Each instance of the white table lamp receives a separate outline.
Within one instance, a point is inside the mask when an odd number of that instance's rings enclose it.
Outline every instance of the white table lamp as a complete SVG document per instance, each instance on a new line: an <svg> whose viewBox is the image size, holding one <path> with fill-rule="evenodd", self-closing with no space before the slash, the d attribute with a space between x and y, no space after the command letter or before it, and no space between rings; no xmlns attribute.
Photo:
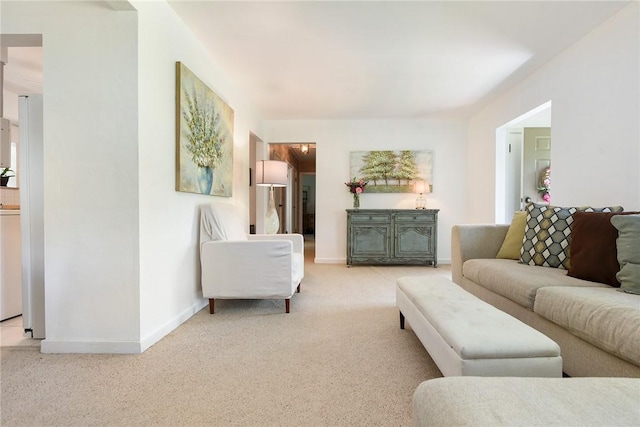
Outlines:
<svg viewBox="0 0 640 427"><path fill-rule="evenodd" d="M416 209L426 209L426 200L422 194L430 193L430 187L428 183L424 181L416 181L414 184L414 193L418 193L420 195L416 199Z"/></svg>
<svg viewBox="0 0 640 427"><path fill-rule="evenodd" d="M288 167L287 162L272 160L261 160L256 163L256 185L261 186L269 186L269 200L267 212L265 218L265 232L268 234L278 234L280 222L275 205L274 196L274 187L286 187L287 183Z"/></svg>

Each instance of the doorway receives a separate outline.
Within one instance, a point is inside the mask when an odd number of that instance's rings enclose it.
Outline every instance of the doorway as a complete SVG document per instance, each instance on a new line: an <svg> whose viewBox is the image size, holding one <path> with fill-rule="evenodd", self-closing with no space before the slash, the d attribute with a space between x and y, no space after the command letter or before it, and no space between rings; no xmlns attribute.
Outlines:
<svg viewBox="0 0 640 427"><path fill-rule="evenodd" d="M302 217L303 215L302 224L302 232L305 236L305 239L315 239L315 213L316 177L315 173L302 173Z"/></svg>
<svg viewBox="0 0 640 427"><path fill-rule="evenodd" d="M495 223L510 223L514 212L523 208L528 201L545 203L549 201L542 198L543 193L538 190L540 180L551 163L551 100L510 121L496 130L496 190Z"/></svg>
<svg viewBox="0 0 640 427"><path fill-rule="evenodd" d="M316 157L316 143L269 143L269 159L284 161L289 165L289 182L286 188L275 188L276 207L281 221L280 233L292 233L305 234L305 209L311 205L315 208L315 184L313 194L307 189L305 194L304 176L313 175L315 183ZM313 230L315 231L315 220ZM306 217L307 222L309 217Z"/></svg>
<svg viewBox="0 0 640 427"><path fill-rule="evenodd" d="M1 62L5 63L2 82L2 105L3 117L8 118L17 126L19 138L15 138L16 146L17 180L13 192L16 193L12 204L17 206L20 218L20 227L19 238L20 242L21 286L21 320L23 332L30 331L31 337L39 339L45 338L44 271L44 190L42 154L43 150L43 61L42 34L22 35L2 35L4 49Z"/></svg>

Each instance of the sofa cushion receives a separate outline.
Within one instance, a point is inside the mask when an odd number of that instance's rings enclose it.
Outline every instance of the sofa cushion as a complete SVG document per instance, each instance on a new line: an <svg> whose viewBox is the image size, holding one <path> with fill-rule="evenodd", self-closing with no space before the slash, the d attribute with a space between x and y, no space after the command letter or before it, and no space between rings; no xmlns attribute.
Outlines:
<svg viewBox="0 0 640 427"><path fill-rule="evenodd" d="M505 297L528 309L533 310L536 291L540 288L547 286L599 287L609 287L604 284L568 277L565 270L554 268L525 265L513 260L499 259L469 259L463 265L463 276L493 292Z"/></svg>
<svg viewBox="0 0 640 427"><path fill-rule="evenodd" d="M640 243L640 215L632 215L622 218L611 218L612 225L618 230L617 247L617 258L621 268L616 278L621 282L621 291L629 293L640 294Z"/></svg>
<svg viewBox="0 0 640 427"><path fill-rule="evenodd" d="M527 213L526 211L515 211L513 218L501 247L495 258L519 260L520 256L520 252L524 236Z"/></svg>
<svg viewBox="0 0 640 427"><path fill-rule="evenodd" d="M573 221L573 213L578 211L595 212L620 212L624 210L620 206L603 208L581 207L564 207L552 206L541 204L531 203L526 207L527 217L525 229L525 235L521 252L521 260L524 264L569 269L569 247L571 230L570 226Z"/></svg>
<svg viewBox="0 0 640 427"><path fill-rule="evenodd" d="M546 319L555 323L591 344L630 362L640 366L640 300L637 296L618 292L614 288L608 287L601 288L597 287L584 288L570 287L545 287L538 290L534 307L535 312Z"/></svg>
<svg viewBox="0 0 640 427"><path fill-rule="evenodd" d="M573 222L571 226L570 263L568 275L573 277L607 284L618 288L620 284L615 274L621 269L617 257L616 240L618 236L618 231L611 222L612 215L624 215L637 214L640 212L611 213L591 212L578 212L573 213ZM640 232L636 238L640 239Z"/></svg>

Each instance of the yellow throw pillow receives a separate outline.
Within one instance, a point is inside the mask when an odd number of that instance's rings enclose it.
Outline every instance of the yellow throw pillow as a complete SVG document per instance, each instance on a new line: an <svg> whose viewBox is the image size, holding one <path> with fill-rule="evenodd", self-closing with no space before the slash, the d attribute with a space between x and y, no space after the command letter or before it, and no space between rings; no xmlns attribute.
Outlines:
<svg viewBox="0 0 640 427"><path fill-rule="evenodd" d="M508 230L502 245L496 257L497 258L508 259L512 259L516 260L520 259L521 249L525 233L525 228L527 215L527 211L515 211L511 224Z"/></svg>

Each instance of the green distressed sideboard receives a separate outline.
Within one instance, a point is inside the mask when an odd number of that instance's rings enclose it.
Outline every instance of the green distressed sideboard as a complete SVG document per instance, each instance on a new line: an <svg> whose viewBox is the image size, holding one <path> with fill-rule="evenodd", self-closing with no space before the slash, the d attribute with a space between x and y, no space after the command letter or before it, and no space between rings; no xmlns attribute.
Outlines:
<svg viewBox="0 0 640 427"><path fill-rule="evenodd" d="M374 265L385 264L389 265L416 264L437 266L437 218L439 210L435 209L416 210L412 209L347 209L347 265Z"/></svg>

